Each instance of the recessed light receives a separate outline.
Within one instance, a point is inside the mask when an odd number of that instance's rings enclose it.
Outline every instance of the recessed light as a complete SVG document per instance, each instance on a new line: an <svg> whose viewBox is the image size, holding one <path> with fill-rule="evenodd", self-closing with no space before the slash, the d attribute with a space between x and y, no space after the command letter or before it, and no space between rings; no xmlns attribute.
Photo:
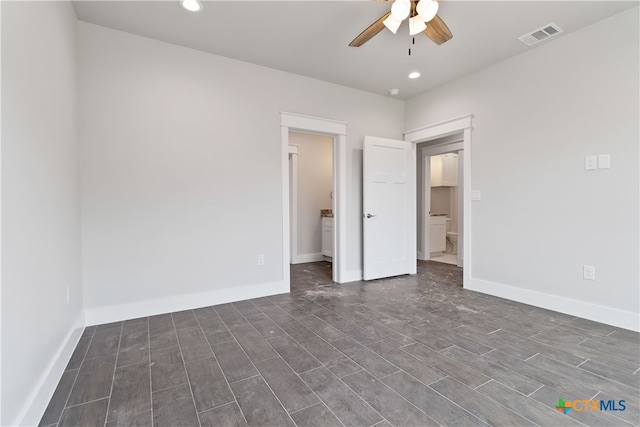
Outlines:
<svg viewBox="0 0 640 427"><path fill-rule="evenodd" d="M399 89L395 88L389 90L389 94L392 96L397 96L399 93Z"/></svg>
<svg viewBox="0 0 640 427"><path fill-rule="evenodd" d="M201 10L202 8L202 4L197 0L180 0L180 3L183 8L189 11L193 12L197 12Z"/></svg>
<svg viewBox="0 0 640 427"><path fill-rule="evenodd" d="M408 76L408 78L412 79L416 79L416 78L420 77L421 74L419 72L413 71L415 72L411 72Z"/></svg>

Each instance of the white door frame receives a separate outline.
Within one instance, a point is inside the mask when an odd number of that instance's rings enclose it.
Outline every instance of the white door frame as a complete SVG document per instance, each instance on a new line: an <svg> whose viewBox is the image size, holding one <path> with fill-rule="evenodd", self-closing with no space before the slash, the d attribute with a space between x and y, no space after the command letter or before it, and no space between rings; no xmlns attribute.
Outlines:
<svg viewBox="0 0 640 427"><path fill-rule="evenodd" d="M471 211L472 207L471 203L471 135L473 114L466 115L457 117L441 122L404 132L404 136L405 140L416 144L463 132L463 150L464 154L463 173L463 215L464 219L463 224L464 236L463 241L459 235L459 245L463 247L463 286L470 283L471 271L471 259L472 255L471 246ZM415 246L415 240L411 243Z"/></svg>
<svg viewBox="0 0 640 427"><path fill-rule="evenodd" d="M297 222L298 216L297 211L298 204L297 206L298 186L297 182L298 170L298 145L289 145L289 149L290 175L289 186L290 207L289 211L290 219L290 263L294 263L297 253Z"/></svg>
<svg viewBox="0 0 640 427"><path fill-rule="evenodd" d="M289 158L289 131L326 135L333 138L333 198L334 228L332 280L338 283L343 283L346 279L345 263L346 248L346 123L333 120L302 115L293 113L281 112L281 136L282 182L283 221L282 228L283 237L282 242L282 274L284 283L290 286L290 243Z"/></svg>

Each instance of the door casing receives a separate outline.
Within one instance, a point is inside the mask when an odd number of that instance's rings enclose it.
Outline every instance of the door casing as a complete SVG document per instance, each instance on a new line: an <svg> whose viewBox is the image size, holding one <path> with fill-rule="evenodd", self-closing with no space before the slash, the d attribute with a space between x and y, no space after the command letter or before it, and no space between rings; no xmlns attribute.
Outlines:
<svg viewBox="0 0 640 427"><path fill-rule="evenodd" d="M298 145L289 145L289 163L290 167L289 180L289 196L290 236L289 235L290 243L290 264L292 264L296 261L295 257L297 253L297 220L298 216L297 211L297 203L298 187L297 183L298 169Z"/></svg>
<svg viewBox="0 0 640 427"><path fill-rule="evenodd" d="M472 209L471 198L471 186L472 180L471 157L472 127L473 113L461 116L408 131L404 133L405 140L415 144L429 141L462 132L463 136L463 150L464 156L463 169L463 225L464 235L458 237L458 243L463 249L463 288L465 283L469 283L472 273L471 268L472 252L471 213Z"/></svg>

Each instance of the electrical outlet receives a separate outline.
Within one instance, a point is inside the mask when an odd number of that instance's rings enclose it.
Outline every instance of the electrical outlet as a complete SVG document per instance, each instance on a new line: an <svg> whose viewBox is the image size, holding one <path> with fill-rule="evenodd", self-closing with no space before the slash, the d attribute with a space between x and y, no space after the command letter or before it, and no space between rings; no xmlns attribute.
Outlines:
<svg viewBox="0 0 640 427"><path fill-rule="evenodd" d="M259 266L263 266L265 264L265 260L264 255L260 254L262 255L258 255L258 259L257 263Z"/></svg>
<svg viewBox="0 0 640 427"><path fill-rule="evenodd" d="M597 169L597 156L593 155L591 155L585 157L585 170L593 170Z"/></svg>
<svg viewBox="0 0 640 427"><path fill-rule="evenodd" d="M594 281L595 279L595 267L593 266L584 265L583 268L583 278L586 280L590 280Z"/></svg>

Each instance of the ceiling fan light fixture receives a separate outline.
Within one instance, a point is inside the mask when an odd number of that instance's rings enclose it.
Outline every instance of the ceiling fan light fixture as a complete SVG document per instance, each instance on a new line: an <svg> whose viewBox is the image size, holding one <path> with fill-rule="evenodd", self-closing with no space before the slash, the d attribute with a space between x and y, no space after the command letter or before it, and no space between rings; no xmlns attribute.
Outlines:
<svg viewBox="0 0 640 427"><path fill-rule="evenodd" d="M428 22L432 20L436 15L438 11L439 7L438 1L432 0L420 0L416 8L416 12L423 18L424 22Z"/></svg>
<svg viewBox="0 0 640 427"><path fill-rule="evenodd" d="M400 26L402 21L397 19L392 15L389 15L383 22L383 23L392 33L396 34L397 31Z"/></svg>
<svg viewBox="0 0 640 427"><path fill-rule="evenodd" d="M406 19L409 15L411 11L411 4L410 0L395 0L391 7L391 16L400 21Z"/></svg>
<svg viewBox="0 0 640 427"><path fill-rule="evenodd" d="M396 34L403 21L406 17L402 15L397 16L398 7L404 7L406 12L407 3L409 3L409 12L410 18L414 18L418 12L415 10L419 7L427 19L422 14L420 17L427 26L422 32L426 36L438 46L450 40L453 36L450 30L441 17L436 14L438 7L438 2L431 0L395 0L391 7L392 10L386 13L376 20L348 44L352 47L357 47L361 46L383 30L385 26L392 32ZM417 33L422 26L417 24L416 19L409 23L411 35ZM415 44L416 35L412 36L411 46ZM409 49L409 55L411 55L411 47ZM382 1L393 1L391 0L379 0Z"/></svg>
<svg viewBox="0 0 640 427"><path fill-rule="evenodd" d="M422 18L418 15L417 15L409 19L409 31L412 36L420 33L424 31L427 27L427 26Z"/></svg>
<svg viewBox="0 0 640 427"><path fill-rule="evenodd" d="M185 9L191 12L197 12L201 10L202 8L202 4L197 0L180 0L180 5Z"/></svg>

